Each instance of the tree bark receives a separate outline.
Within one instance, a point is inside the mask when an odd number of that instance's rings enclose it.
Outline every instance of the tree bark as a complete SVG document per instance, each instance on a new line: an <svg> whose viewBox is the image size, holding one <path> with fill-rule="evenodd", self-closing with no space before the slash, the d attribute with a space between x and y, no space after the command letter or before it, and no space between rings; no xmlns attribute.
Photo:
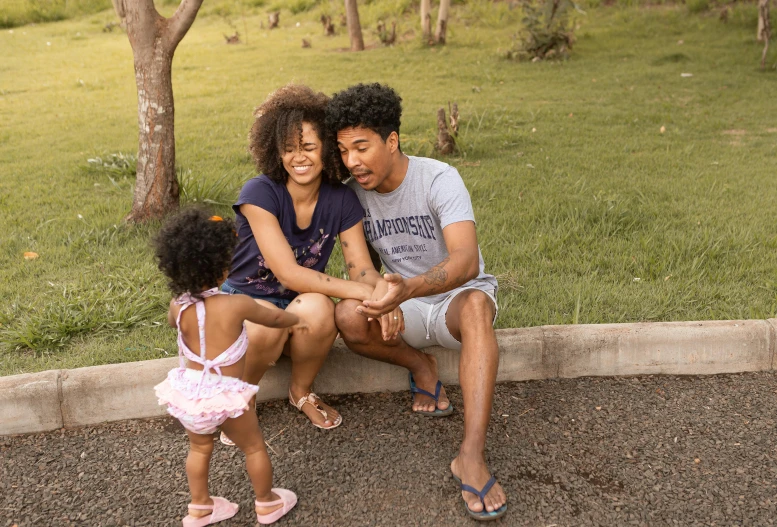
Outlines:
<svg viewBox="0 0 777 527"><path fill-rule="evenodd" d="M441 0L439 7L437 24L435 34L435 43L444 45L446 42L446 37L448 18L450 7L450 0Z"/></svg>
<svg viewBox="0 0 777 527"><path fill-rule="evenodd" d="M364 43L359 19L357 1L355 0L345 0L345 4L347 23L351 45L351 51L360 51L364 50Z"/></svg>
<svg viewBox="0 0 777 527"><path fill-rule="evenodd" d="M426 44L431 38L431 0L421 0L420 9L421 23L423 39Z"/></svg>
<svg viewBox="0 0 777 527"><path fill-rule="evenodd" d="M173 16L167 19L158 14L152 0L113 0L116 11L126 29L133 52L136 84L138 95L138 116L139 144L137 160L137 168L132 210L124 220L131 222L140 222L161 218L179 206L179 189L175 169L174 105L171 73L174 51L194 21L202 0L183 0Z"/></svg>

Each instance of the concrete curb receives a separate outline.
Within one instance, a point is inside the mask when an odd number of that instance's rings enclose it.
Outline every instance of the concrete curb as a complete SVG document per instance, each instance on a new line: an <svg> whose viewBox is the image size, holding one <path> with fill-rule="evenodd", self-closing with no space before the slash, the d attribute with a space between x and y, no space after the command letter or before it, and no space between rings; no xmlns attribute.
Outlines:
<svg viewBox="0 0 777 527"><path fill-rule="evenodd" d="M777 319L763 320L679 322L552 326L496 330L500 351L498 382L588 376L609 376L651 374L693 375L773 370L777 331ZM0 435L39 432L111 421L165 415L164 409L157 404L153 389L177 363L177 358L156 360L0 377ZM362 358L352 353L338 339L316 381L315 391L324 394L407 390L407 378L404 369ZM259 401L287 398L290 362L284 359L265 375L260 385ZM441 381L447 384L458 384L459 353L435 347L425 350L437 356Z"/></svg>

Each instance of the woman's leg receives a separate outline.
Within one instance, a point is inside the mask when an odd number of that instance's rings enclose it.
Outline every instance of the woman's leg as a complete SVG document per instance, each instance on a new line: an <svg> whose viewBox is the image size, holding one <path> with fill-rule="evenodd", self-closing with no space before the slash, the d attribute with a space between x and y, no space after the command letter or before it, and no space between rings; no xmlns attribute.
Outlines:
<svg viewBox="0 0 777 527"><path fill-rule="evenodd" d="M273 476L273 471L270 459L265 447L263 436L259 427L255 412L247 411L239 417L227 420L220 426L230 438L244 453L246 457L246 468L253 486L257 502L270 502L280 498L271 491ZM258 514L269 514L283 505L276 505L271 507L255 507Z"/></svg>
<svg viewBox="0 0 777 527"><path fill-rule="evenodd" d="M334 318L334 304L330 298L322 294L314 293L299 294L286 310L297 315L309 325L307 329L293 331L289 340L289 352L292 362L290 394L296 402L311 391L313 383L331 348L337 334ZM340 415L333 409L321 401L322 406L329 416L326 420L311 404L306 404L301 408L313 423L326 427L331 427Z"/></svg>
<svg viewBox="0 0 777 527"><path fill-rule="evenodd" d="M266 371L273 366L283 351L285 345L289 338L289 330L285 328L271 328L246 321L246 327L249 344L246 356L246 361L244 373L242 379L251 384L258 384ZM274 309L279 309L269 302L261 300L254 300L260 305Z"/></svg>
<svg viewBox="0 0 777 527"><path fill-rule="evenodd" d="M190 442L190 448L186 463L186 471L191 497L191 503L197 505L212 505L213 502L210 496L208 487L209 465L214 446L212 434L196 434L187 430ZM190 509L188 514L194 517L201 517L209 514L213 511L206 510Z"/></svg>

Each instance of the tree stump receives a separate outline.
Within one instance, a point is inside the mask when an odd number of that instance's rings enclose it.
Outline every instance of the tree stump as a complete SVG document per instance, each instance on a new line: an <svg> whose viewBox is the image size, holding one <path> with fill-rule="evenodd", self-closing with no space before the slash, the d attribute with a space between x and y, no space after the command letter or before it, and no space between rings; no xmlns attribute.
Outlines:
<svg viewBox="0 0 777 527"><path fill-rule="evenodd" d="M451 105L449 102L450 122L450 128L452 131L454 136L457 137L458 133L459 114L458 107L456 101Z"/></svg>
<svg viewBox="0 0 777 527"><path fill-rule="evenodd" d="M324 30L326 36L335 36L335 27L329 15L322 15L320 19L322 23Z"/></svg>
<svg viewBox="0 0 777 527"><path fill-rule="evenodd" d="M442 154L447 155L453 153L455 149L455 139L449 134L444 108L438 108L437 117L438 131L436 149Z"/></svg>
<svg viewBox="0 0 777 527"><path fill-rule="evenodd" d="M280 12L272 12L268 14L268 19L269 25L268 29L273 29L278 27L279 23L279 18Z"/></svg>

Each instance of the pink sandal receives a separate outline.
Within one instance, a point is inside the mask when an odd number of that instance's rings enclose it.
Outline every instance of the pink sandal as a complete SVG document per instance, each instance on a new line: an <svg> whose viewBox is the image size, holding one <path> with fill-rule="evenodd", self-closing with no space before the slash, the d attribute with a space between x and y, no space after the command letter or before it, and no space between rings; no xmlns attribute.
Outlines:
<svg viewBox="0 0 777 527"><path fill-rule="evenodd" d="M294 400L290 390L289 393L289 401L292 406L296 407L299 411L304 413L302 409L305 404L311 404L323 417L326 421L328 419L328 415L324 408L320 406L319 401L321 400L314 392L309 392L306 396L302 397L297 401ZM312 424L318 428L327 430L337 428L342 422L342 415L338 415L337 419L334 420L331 426L327 427L313 423Z"/></svg>
<svg viewBox="0 0 777 527"><path fill-rule="evenodd" d="M295 493L287 489L273 488L271 491L280 497L280 499L270 502L263 502L255 501L255 505L261 507L269 507L282 504L282 507L268 514L263 515L257 514L257 519L260 524L265 525L272 524L288 513L297 503L297 497Z"/></svg>
<svg viewBox="0 0 777 527"><path fill-rule="evenodd" d="M214 511L210 514L199 518L188 515L182 519L183 527L202 527L231 518L238 513L239 505L220 497L212 497L213 505L205 505L189 504L188 507L195 510L210 510Z"/></svg>

